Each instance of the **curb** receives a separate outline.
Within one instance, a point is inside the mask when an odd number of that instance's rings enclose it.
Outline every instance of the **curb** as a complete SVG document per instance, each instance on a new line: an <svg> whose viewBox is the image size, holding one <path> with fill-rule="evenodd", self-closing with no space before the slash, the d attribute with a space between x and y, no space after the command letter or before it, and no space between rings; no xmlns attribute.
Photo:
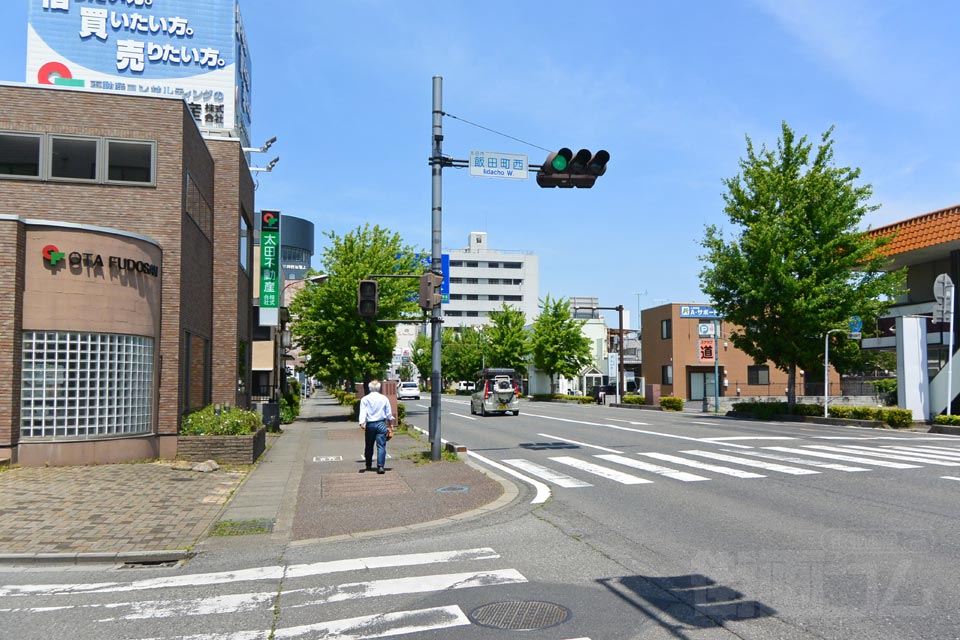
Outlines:
<svg viewBox="0 0 960 640"><path fill-rule="evenodd" d="M197 555L195 551L175 550L168 551L120 552L66 553L35 553L13 554L0 554L0 565L6 566L30 564L34 565L67 564L72 565L95 564L146 564L150 565L184 561L192 558Z"/></svg>

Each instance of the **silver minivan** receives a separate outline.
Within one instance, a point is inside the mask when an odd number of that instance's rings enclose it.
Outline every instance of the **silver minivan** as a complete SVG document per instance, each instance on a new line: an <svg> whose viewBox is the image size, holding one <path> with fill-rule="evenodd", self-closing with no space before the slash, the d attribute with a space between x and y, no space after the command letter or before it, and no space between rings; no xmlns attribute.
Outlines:
<svg viewBox="0 0 960 640"><path fill-rule="evenodd" d="M479 379L475 390L471 397L471 414L485 416L491 413L512 413L519 416L519 399L520 393L515 370L506 368L483 369L478 375Z"/></svg>

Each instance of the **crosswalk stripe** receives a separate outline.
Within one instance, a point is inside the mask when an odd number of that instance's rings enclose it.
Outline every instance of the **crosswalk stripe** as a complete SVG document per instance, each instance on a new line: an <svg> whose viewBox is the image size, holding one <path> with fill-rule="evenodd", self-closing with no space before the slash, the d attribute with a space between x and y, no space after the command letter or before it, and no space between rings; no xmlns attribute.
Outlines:
<svg viewBox="0 0 960 640"><path fill-rule="evenodd" d="M881 449L893 453L902 453L925 458L929 458L952 461L960 461L960 454L952 454L948 453L923 450L911 447L903 447L885 446Z"/></svg>
<svg viewBox="0 0 960 640"><path fill-rule="evenodd" d="M644 479L599 465L571 457L551 457L550 460L573 467L580 470L597 475L604 478L628 485L652 483L652 481Z"/></svg>
<svg viewBox="0 0 960 640"><path fill-rule="evenodd" d="M762 478L766 476L737 469L690 460L672 455L650 452L638 453L636 455L644 456L695 468L706 470L726 475L742 478Z"/></svg>
<svg viewBox="0 0 960 640"><path fill-rule="evenodd" d="M279 565L233 571L193 574L138 580L127 583L116 582L67 584L10 585L0 587L0 597L35 595L70 595L94 593L125 592L169 588L178 588L263 580L303 577L341 572L394 567L415 566L437 563L495 559L501 558L492 548L473 548L475 549L366 557L293 565L285 569Z"/></svg>
<svg viewBox="0 0 960 640"><path fill-rule="evenodd" d="M594 485L554 470L534 463L524 459L508 459L503 462L544 480L565 488L577 488L593 486Z"/></svg>
<svg viewBox="0 0 960 640"><path fill-rule="evenodd" d="M960 450L951 448L930 446L922 445L916 445L911 448L914 448L920 450L943 453L953 455L960 455Z"/></svg>
<svg viewBox="0 0 960 640"><path fill-rule="evenodd" d="M376 614L299 626L276 629L271 637L278 639L309 637L333 640L363 640L446 629L459 626L470 625L469 619L459 606L447 606L424 609ZM265 637L264 630L246 631L178 636L179 640L261 640ZM153 638L149 640L165 640L161 638Z"/></svg>
<svg viewBox="0 0 960 640"><path fill-rule="evenodd" d="M782 455L760 451L750 451L748 452L736 450L723 450L729 453L735 453L759 457L786 462L848 472L870 471L867 468L851 466L834 463L806 459L794 456Z"/></svg>
<svg viewBox="0 0 960 640"><path fill-rule="evenodd" d="M809 445L812 447L829 451L836 451L868 456L872 458L880 458L892 460L897 460L909 462L920 462L933 465L944 466L960 466L960 462L953 462L930 460L894 453L885 453L872 448L853 445L845 445L841 447L832 447L821 445Z"/></svg>
<svg viewBox="0 0 960 640"><path fill-rule="evenodd" d="M916 465L911 465L887 461L849 455L845 455L834 453L829 453L822 451L815 451L808 449L802 449L786 447L768 447L764 449L783 452L850 462L900 469L921 468Z"/></svg>
<svg viewBox="0 0 960 640"><path fill-rule="evenodd" d="M683 453L751 467L793 475L812 475L821 473L817 471L755 460L751 460L723 454L705 451L693 450L688 450L681 452Z"/></svg>
<svg viewBox="0 0 960 640"><path fill-rule="evenodd" d="M647 471L673 479L685 482L702 481L710 480L708 478L687 472L676 470L618 455L604 454L595 456L595 457L619 464L642 470Z"/></svg>

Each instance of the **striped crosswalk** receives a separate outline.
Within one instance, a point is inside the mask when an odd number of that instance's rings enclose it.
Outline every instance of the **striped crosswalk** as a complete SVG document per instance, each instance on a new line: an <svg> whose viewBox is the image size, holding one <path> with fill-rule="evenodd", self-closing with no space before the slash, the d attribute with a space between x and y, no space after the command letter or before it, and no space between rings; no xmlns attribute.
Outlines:
<svg viewBox="0 0 960 640"><path fill-rule="evenodd" d="M387 637L458 637L457 628L476 624L469 607L462 608L457 594L462 590L495 590L529 582L516 568L500 566L502 557L490 547L447 551L364 557L307 564L262 567L224 572L189 574L150 579L70 584L25 584L0 587L0 616L14 628L32 628L45 637L57 637L68 624L83 637L99 637L204 640L250 640L266 638L317 638L362 640ZM383 577L371 577L371 570L388 570ZM434 594L428 607L422 594ZM183 634L184 623L189 624L190 634ZM338 609L350 615L337 617Z"/></svg>
<svg viewBox="0 0 960 640"><path fill-rule="evenodd" d="M682 482L702 482L719 478L756 479L780 474L795 476L816 476L828 471L850 473L884 469L906 470L927 467L960 467L960 447L906 446L901 444L865 446L854 444L798 444L793 446L772 446L718 450L688 449L670 453L647 451L628 453L585 454L581 456L554 456L538 462L520 458L502 460L505 464L530 474L552 485L563 488L587 488L605 480L624 485L649 485L661 479Z"/></svg>

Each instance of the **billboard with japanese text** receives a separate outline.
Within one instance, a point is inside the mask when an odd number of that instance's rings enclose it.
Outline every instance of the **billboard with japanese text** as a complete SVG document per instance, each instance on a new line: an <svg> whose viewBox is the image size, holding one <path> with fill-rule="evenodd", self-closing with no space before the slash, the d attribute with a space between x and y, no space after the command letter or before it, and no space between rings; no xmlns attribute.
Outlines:
<svg viewBox="0 0 960 640"><path fill-rule="evenodd" d="M185 99L201 130L235 135L248 147L251 116L251 65L237 0L37 0L29 0L26 83L75 87L115 94L173 96Z"/></svg>

